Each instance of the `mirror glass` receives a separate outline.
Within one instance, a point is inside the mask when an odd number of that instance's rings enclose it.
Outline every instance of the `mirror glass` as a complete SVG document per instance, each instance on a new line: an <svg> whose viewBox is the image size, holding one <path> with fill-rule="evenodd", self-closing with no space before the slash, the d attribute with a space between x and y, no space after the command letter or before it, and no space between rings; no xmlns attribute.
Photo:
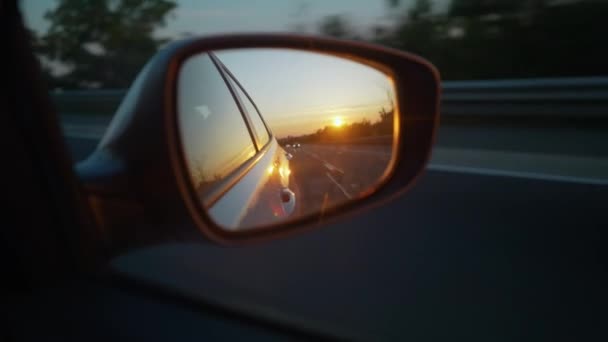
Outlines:
<svg viewBox="0 0 608 342"><path fill-rule="evenodd" d="M185 60L178 74L176 106L179 134L190 182L202 207L221 229L235 231L266 227L312 215L323 216L328 208L357 200L374 191L383 178L391 162L396 98L392 77L368 65L345 58L313 52L287 49L234 49L196 54Z"/></svg>

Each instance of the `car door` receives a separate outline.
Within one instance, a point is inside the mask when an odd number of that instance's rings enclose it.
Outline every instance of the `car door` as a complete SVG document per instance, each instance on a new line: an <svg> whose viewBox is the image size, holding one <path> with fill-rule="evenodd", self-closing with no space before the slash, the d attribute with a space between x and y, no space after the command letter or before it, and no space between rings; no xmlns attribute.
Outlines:
<svg viewBox="0 0 608 342"><path fill-rule="evenodd" d="M213 54L206 54L193 59L185 69L179 88L185 90L178 100L178 106L188 114L180 118L180 129L184 139L184 156L189 167L190 178L203 205L208 208L211 218L222 226L233 229L244 226L244 221L250 225L267 223L288 214L282 205L281 192L288 185L283 176L288 174L284 165L286 159L276 141L270 134L261 119L257 125L253 123L246 106L241 99L238 92L233 85L235 81L229 79L230 75L223 71L219 62ZM293 201L290 195L286 202ZM205 84L201 90L200 84Z"/></svg>
<svg viewBox="0 0 608 342"><path fill-rule="evenodd" d="M211 54L225 77L246 120L251 128L256 145L259 151L257 161L250 171L251 175L244 179L243 189L248 182L256 183L253 193L248 193L249 199L246 212L242 216L239 227L243 228L264 225L270 225L295 213L296 201L296 195L289 186L295 185L289 180L292 179L288 153L281 147L268 127L255 103L237 79L215 55ZM242 195L239 191L235 191L235 196Z"/></svg>

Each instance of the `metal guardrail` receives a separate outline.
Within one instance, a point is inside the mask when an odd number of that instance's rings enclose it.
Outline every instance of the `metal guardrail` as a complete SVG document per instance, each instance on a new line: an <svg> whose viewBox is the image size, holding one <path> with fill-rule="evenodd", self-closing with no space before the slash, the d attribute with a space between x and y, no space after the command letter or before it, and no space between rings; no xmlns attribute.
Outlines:
<svg viewBox="0 0 608 342"><path fill-rule="evenodd" d="M588 77L582 78L519 79L509 80L461 81L447 81L442 83L442 119L447 121L470 120L483 120L493 118L534 118L545 120L558 118L567 119L597 119L608 120L608 77ZM115 111L126 92L123 88L114 90L86 90L55 92L51 93L61 114L77 115L111 115Z"/></svg>
<svg viewBox="0 0 608 342"><path fill-rule="evenodd" d="M451 81L443 83L442 112L443 117L458 116L513 116L532 117L595 118L601 118L608 119L608 77L589 77L584 78L527 79L513 80L473 81Z"/></svg>

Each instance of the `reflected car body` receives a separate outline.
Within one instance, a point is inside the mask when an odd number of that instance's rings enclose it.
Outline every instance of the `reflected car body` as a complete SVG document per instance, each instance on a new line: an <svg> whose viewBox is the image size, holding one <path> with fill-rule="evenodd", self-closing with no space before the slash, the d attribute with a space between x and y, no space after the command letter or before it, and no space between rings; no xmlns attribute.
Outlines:
<svg viewBox="0 0 608 342"><path fill-rule="evenodd" d="M280 146L276 138L268 127L253 100L241 85L236 78L214 54L209 54L226 80L231 79L226 84L230 89L239 108L243 115L245 123L251 131L266 129L270 138L266 144L260 148L256 155L242 165L230 175L225 182L222 194L211 202L207 201L209 214L216 223L229 229L238 229L272 224L283 220L294 213L296 205L296 195L290 188L291 171L289 161L292 157ZM261 119L262 125L257 127L251 123L256 115ZM246 100L254 106L243 105Z"/></svg>

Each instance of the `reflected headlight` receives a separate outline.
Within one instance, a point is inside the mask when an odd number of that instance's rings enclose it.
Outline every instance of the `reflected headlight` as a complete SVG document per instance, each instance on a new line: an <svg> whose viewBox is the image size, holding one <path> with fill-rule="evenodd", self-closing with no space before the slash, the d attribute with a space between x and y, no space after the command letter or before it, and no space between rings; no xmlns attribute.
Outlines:
<svg viewBox="0 0 608 342"><path fill-rule="evenodd" d="M281 176L281 177L285 177L290 175L291 174L291 170L287 167L281 167L280 169L279 167L279 172Z"/></svg>

